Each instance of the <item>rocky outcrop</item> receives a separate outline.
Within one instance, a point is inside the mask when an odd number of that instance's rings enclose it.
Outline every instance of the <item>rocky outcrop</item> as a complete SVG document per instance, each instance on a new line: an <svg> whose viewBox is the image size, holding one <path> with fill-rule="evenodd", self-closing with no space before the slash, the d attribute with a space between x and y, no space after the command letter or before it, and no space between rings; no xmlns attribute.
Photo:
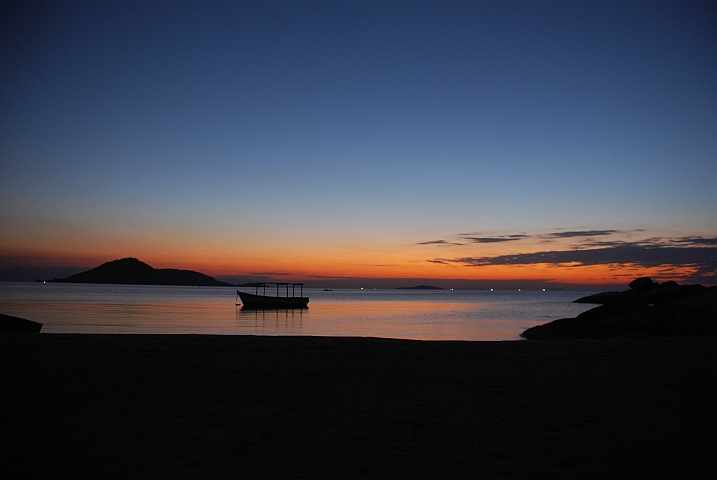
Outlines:
<svg viewBox="0 0 717 480"><path fill-rule="evenodd" d="M596 294L579 298L573 302L576 303L603 304L615 301L626 300L630 300L636 298L628 292L609 291Z"/></svg>
<svg viewBox="0 0 717 480"><path fill-rule="evenodd" d="M653 281L649 278L643 277L635 280L629 284L630 289L620 292L614 291L601 293L579 298L573 302L578 303L604 304L616 301L627 301L634 300L642 303L654 305L690 296L704 291L705 287L701 285L680 285L673 281L668 281L661 284Z"/></svg>
<svg viewBox="0 0 717 480"><path fill-rule="evenodd" d="M43 325L44 324L4 314L0 314L0 332L27 333L39 333Z"/></svg>
<svg viewBox="0 0 717 480"><path fill-rule="evenodd" d="M623 292L607 292L580 299L581 303L600 303L601 305L582 313L574 318L562 319L527 329L521 336L527 339L594 339L639 336L717 336L717 287L707 288L700 285L679 285L675 282L656 283L646 278L636 280L630 284L630 290Z"/></svg>

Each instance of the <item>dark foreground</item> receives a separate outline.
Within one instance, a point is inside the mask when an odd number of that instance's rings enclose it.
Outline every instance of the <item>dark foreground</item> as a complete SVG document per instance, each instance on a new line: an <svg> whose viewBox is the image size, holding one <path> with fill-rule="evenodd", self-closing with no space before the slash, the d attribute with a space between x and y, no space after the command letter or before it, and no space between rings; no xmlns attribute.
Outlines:
<svg viewBox="0 0 717 480"><path fill-rule="evenodd" d="M4 477L110 477L361 478L384 477L453 478L705 478L717 471L713 461L716 442L717 356L714 339L638 339L524 342L429 342L339 338L5 334L0 335L2 466Z"/></svg>

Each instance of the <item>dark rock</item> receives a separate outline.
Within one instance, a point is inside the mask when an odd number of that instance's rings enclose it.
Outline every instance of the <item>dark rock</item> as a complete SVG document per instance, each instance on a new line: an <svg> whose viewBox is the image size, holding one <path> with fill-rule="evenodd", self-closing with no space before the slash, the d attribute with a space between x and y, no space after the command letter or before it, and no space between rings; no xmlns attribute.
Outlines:
<svg viewBox="0 0 717 480"><path fill-rule="evenodd" d="M635 298L635 295L631 293L612 291L608 292L604 292L580 298L574 301L574 303L604 304L610 302L624 300L629 300Z"/></svg>
<svg viewBox="0 0 717 480"><path fill-rule="evenodd" d="M659 284L653 282L650 278L646 277L642 277L632 281L629 285L630 289L634 290L638 295L642 294L656 288Z"/></svg>
<svg viewBox="0 0 717 480"><path fill-rule="evenodd" d="M657 336L666 337L689 336L704 336L717 337L717 287L706 288L700 285L678 285L674 282L667 282L662 285L652 283L653 287L635 299L629 295L622 296L614 294L626 292L605 292L605 298L614 298L602 305L582 313L575 318L561 319L527 329L521 336L527 339L602 339L607 338ZM647 283L643 281L637 284L638 289L647 289ZM645 299L656 301L651 307Z"/></svg>
<svg viewBox="0 0 717 480"><path fill-rule="evenodd" d="M39 333L43 325L40 323L4 314L0 314L0 332L16 332Z"/></svg>
<svg viewBox="0 0 717 480"><path fill-rule="evenodd" d="M534 326L524 331L520 336L529 340L541 340L564 339L576 338L576 334L581 330L582 325L578 325L576 318L566 318L552 321L546 324Z"/></svg>
<svg viewBox="0 0 717 480"><path fill-rule="evenodd" d="M650 319L639 313L627 316L603 318L594 317L570 318L557 320L544 325L535 326L523 332L522 336L527 339L603 339L627 336L645 336L651 333Z"/></svg>
<svg viewBox="0 0 717 480"><path fill-rule="evenodd" d="M669 309L690 312L698 313L714 317L717 321L717 285L716 287L704 288L702 292L686 297L666 303L664 307Z"/></svg>
<svg viewBox="0 0 717 480"><path fill-rule="evenodd" d="M699 336L717 336L717 318L688 312L674 311L666 308L654 307L631 315L602 318L593 317L564 319L533 327L523 332L522 336L527 339L601 339L625 337L656 337Z"/></svg>
<svg viewBox="0 0 717 480"><path fill-rule="evenodd" d="M658 287L648 291L638 296L638 299L643 302L649 304L658 304L686 297L700 293L705 290L705 287L701 285L679 285L675 282L665 282Z"/></svg>
<svg viewBox="0 0 717 480"><path fill-rule="evenodd" d="M577 318L586 318L601 319L613 317L620 317L634 315L642 312L648 309L649 307L643 303L633 300L617 300L615 301L609 302L584 312L578 315Z"/></svg>

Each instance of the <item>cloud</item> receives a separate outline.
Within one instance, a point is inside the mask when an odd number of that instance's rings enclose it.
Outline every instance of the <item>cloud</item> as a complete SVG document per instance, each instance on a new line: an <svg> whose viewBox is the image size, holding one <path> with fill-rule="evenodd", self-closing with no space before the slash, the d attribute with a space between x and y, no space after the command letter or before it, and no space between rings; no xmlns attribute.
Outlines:
<svg viewBox="0 0 717 480"><path fill-rule="evenodd" d="M476 233L462 233L457 236L463 240L473 243L483 244L500 243L520 240L528 237L528 235L520 234L489 236L483 237ZM434 240L422 242L418 242L417 245L431 245L454 246L462 246L466 243L458 242L451 242L441 239L439 240Z"/></svg>
<svg viewBox="0 0 717 480"><path fill-rule="evenodd" d="M520 234L514 235L506 235L491 237L483 237L463 236L463 238L472 242L481 244L490 243L497 243L515 241L523 239L528 237L528 235Z"/></svg>
<svg viewBox="0 0 717 480"><path fill-rule="evenodd" d="M717 246L717 238L703 237L696 237L685 237L678 239L674 239L672 243L683 245L710 245Z"/></svg>
<svg viewBox="0 0 717 480"><path fill-rule="evenodd" d="M435 263L455 264L469 266L519 265L550 264L563 266L620 265L629 265L643 267L692 266L698 275L713 276L717 271L717 238L701 237L684 237L676 239L651 239L641 242L603 242L591 245L597 248L578 248L566 250L480 257L465 257L449 259L436 259L428 260Z"/></svg>
<svg viewBox="0 0 717 480"><path fill-rule="evenodd" d="M452 261L443 259L429 259L428 262L437 264L448 265L452 263Z"/></svg>
<svg viewBox="0 0 717 480"><path fill-rule="evenodd" d="M588 241L583 243L579 245L574 245L572 248L575 250L580 250L600 248L610 248L627 245L628 244L624 241L615 240L617 241ZM650 246L650 242L643 241L641 242L633 242L629 244L635 245L646 246Z"/></svg>
<svg viewBox="0 0 717 480"><path fill-rule="evenodd" d="M628 245L639 246L647 248L665 248L669 247L680 248L688 248L717 246L717 238L705 237L685 237L668 239L657 237L653 237L634 242L626 242L618 240L614 241L591 241L585 242L579 246L574 247L575 249L598 248L603 248L616 247Z"/></svg>
<svg viewBox="0 0 717 480"><path fill-rule="evenodd" d="M585 231L578 231L556 232L545 235L546 237L555 238L566 238L583 237L587 237L602 236L611 235L615 233L621 233L617 230L589 230Z"/></svg>
<svg viewBox="0 0 717 480"><path fill-rule="evenodd" d="M431 240L433 241L418 242L417 245L437 245L456 246L460 246L464 244L460 243L454 242L449 242L445 240Z"/></svg>

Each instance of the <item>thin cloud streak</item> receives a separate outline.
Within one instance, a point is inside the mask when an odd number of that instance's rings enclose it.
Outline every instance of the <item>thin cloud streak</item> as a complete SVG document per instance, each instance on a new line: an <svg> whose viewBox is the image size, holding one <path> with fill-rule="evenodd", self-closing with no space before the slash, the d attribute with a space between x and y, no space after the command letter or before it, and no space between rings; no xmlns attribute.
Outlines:
<svg viewBox="0 0 717 480"><path fill-rule="evenodd" d="M717 246L717 238L692 237L684 237L684 238L673 240L674 244L687 245L708 245Z"/></svg>
<svg viewBox="0 0 717 480"><path fill-rule="evenodd" d="M460 246L464 245L463 243L453 242L449 242L445 240L434 240L432 241L418 242L417 245L433 245L454 246Z"/></svg>
<svg viewBox="0 0 717 480"><path fill-rule="evenodd" d="M588 230L586 231L577 231L557 232L551 233L546 235L546 237L555 238L563 238L586 237L603 236L610 235L621 232L617 230Z"/></svg>
<svg viewBox="0 0 717 480"><path fill-rule="evenodd" d="M528 235L518 234L520 235L508 235L492 237L464 237L465 239L470 241L474 243L482 244L491 243L498 243L514 241L521 240L528 237Z"/></svg>

